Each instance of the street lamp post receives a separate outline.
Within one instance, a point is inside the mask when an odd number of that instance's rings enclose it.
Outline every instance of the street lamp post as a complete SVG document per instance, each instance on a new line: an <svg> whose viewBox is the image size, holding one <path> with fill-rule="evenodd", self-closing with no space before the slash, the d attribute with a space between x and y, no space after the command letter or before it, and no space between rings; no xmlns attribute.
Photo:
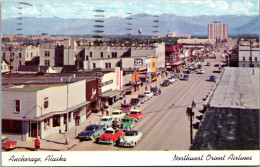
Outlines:
<svg viewBox="0 0 260 167"><path fill-rule="evenodd" d="M69 81L73 78L71 77L75 78L76 77L74 73L67 81L66 79L67 91L67 103L66 107L67 111L66 124L66 131L65 142L68 146L69 142L68 132L69 130L69 119L68 121L69 113L69 104L68 106L69 102Z"/></svg>
<svg viewBox="0 0 260 167"><path fill-rule="evenodd" d="M193 126L192 122L194 118L194 111L193 113L192 109L195 108L196 104L194 99L191 106L192 107L187 107L186 112L186 116L187 114L188 119L190 122L190 141L191 145L193 142L192 139L193 141Z"/></svg>

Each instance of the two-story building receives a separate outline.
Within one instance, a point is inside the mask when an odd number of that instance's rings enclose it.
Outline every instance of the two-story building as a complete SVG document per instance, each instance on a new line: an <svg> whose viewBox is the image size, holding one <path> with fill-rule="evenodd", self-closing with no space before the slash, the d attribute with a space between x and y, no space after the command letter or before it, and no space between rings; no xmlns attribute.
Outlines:
<svg viewBox="0 0 260 167"><path fill-rule="evenodd" d="M98 105L96 101L98 96L98 85L96 79L87 80L83 78L75 78L65 79L59 77L55 78L33 80L29 78L30 82L25 82L29 79L20 80L21 84L16 80L12 87L4 87L2 90L2 132L4 134L12 139L19 140L27 140L34 137L39 136L43 138L54 133L63 133L72 127L77 126L87 119L92 109L96 109Z"/></svg>

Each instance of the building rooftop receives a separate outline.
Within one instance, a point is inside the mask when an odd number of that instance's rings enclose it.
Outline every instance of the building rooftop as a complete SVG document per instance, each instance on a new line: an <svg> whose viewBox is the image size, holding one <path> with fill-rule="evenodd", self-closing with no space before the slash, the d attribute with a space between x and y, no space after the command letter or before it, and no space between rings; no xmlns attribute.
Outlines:
<svg viewBox="0 0 260 167"><path fill-rule="evenodd" d="M206 112L202 115L203 119L199 122L199 128L194 138L193 143L190 148L192 150L259 150L259 79L259 68L229 68L229 67L224 70L207 100L208 106ZM254 69L254 75L252 74Z"/></svg>
<svg viewBox="0 0 260 167"><path fill-rule="evenodd" d="M76 73L74 78L74 74L56 74L38 75L38 76L34 74L15 74L7 75L2 77L2 86L4 87L8 87L11 85L31 84L66 84L68 80L69 84L70 83L76 82L82 80L90 81L96 78L94 75L90 76L82 74ZM70 81L69 79L70 77Z"/></svg>
<svg viewBox="0 0 260 167"><path fill-rule="evenodd" d="M2 91L11 91L26 92L34 92L45 89L45 88L49 88L47 87L35 87L25 88L21 87L21 88L16 87L14 88L2 88Z"/></svg>
<svg viewBox="0 0 260 167"><path fill-rule="evenodd" d="M259 101L259 68L242 68L244 67L239 68L233 67L235 68L226 67L224 71L220 77L219 81L217 83L209 102L210 106L210 107L233 108L248 108L255 109L260 108Z"/></svg>

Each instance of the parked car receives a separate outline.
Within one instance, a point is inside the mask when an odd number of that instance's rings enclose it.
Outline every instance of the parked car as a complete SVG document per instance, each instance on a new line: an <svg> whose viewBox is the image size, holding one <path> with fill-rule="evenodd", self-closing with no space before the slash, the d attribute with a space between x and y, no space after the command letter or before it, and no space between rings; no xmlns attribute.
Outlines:
<svg viewBox="0 0 260 167"><path fill-rule="evenodd" d="M140 106L140 102L141 103L139 99L137 98L131 98L130 103L132 106Z"/></svg>
<svg viewBox="0 0 260 167"><path fill-rule="evenodd" d="M183 71L183 73L190 74L192 70L189 68L185 68Z"/></svg>
<svg viewBox="0 0 260 167"><path fill-rule="evenodd" d="M124 117L121 121L121 129L126 130L132 129L134 127L135 123L135 119L132 117L126 117L128 116Z"/></svg>
<svg viewBox="0 0 260 167"><path fill-rule="evenodd" d="M200 69L195 73L198 74L204 74L205 72L205 70L201 69Z"/></svg>
<svg viewBox="0 0 260 167"><path fill-rule="evenodd" d="M175 73L173 76L176 78L180 79L180 74L179 73Z"/></svg>
<svg viewBox="0 0 260 167"><path fill-rule="evenodd" d="M160 92L158 88L156 87L151 87L151 92L153 92L153 95L160 95Z"/></svg>
<svg viewBox="0 0 260 167"><path fill-rule="evenodd" d="M126 132L125 133L121 139L120 140L119 145L122 146L129 147L133 147L138 143L141 141L142 137L142 133L136 130L130 130Z"/></svg>
<svg viewBox="0 0 260 167"><path fill-rule="evenodd" d="M215 64L214 67L219 67L221 65L219 64Z"/></svg>
<svg viewBox="0 0 260 167"><path fill-rule="evenodd" d="M210 77L208 81L216 82L216 76L210 76Z"/></svg>
<svg viewBox="0 0 260 167"><path fill-rule="evenodd" d="M170 85L172 83L168 80L164 80L162 84L160 85L164 87Z"/></svg>
<svg viewBox="0 0 260 167"><path fill-rule="evenodd" d="M186 74L182 76L184 77L181 78L181 80L189 80L189 75Z"/></svg>
<svg viewBox="0 0 260 167"><path fill-rule="evenodd" d="M117 109L117 110L112 111L111 117L114 119L112 120L119 121L126 115L123 111Z"/></svg>
<svg viewBox="0 0 260 167"><path fill-rule="evenodd" d="M142 118L144 113L144 112L138 109L134 109L136 110L132 110L129 112L131 113L126 116L128 117L132 117L136 120L138 120Z"/></svg>
<svg viewBox="0 0 260 167"><path fill-rule="evenodd" d="M9 140L9 138L5 136L2 136L2 149L7 150L11 150L16 148L17 146L17 142L15 141Z"/></svg>
<svg viewBox="0 0 260 167"><path fill-rule="evenodd" d="M96 124L90 124L92 125L88 125L85 129L85 130L79 133L77 137L78 139L83 140L93 140L99 136L103 133L103 128Z"/></svg>
<svg viewBox="0 0 260 167"><path fill-rule="evenodd" d="M176 79L173 77L169 77L168 80L172 83L176 82Z"/></svg>
<svg viewBox="0 0 260 167"><path fill-rule="evenodd" d="M122 111L126 113L129 113L131 109L131 104L130 103L126 104L123 104L122 102L120 109Z"/></svg>
<svg viewBox="0 0 260 167"><path fill-rule="evenodd" d="M148 99L145 94L139 94L138 96L138 100L139 99L141 104L142 104L146 101L148 100Z"/></svg>
<svg viewBox="0 0 260 167"><path fill-rule="evenodd" d="M149 99L153 97L153 92L149 91L144 91L145 96Z"/></svg>
<svg viewBox="0 0 260 167"><path fill-rule="evenodd" d="M111 143L116 142L123 133L123 131L119 129L114 130L113 128L108 128L108 130L107 128L103 134L102 134L98 140L99 143L102 143L113 144Z"/></svg>
<svg viewBox="0 0 260 167"><path fill-rule="evenodd" d="M107 128L111 126L113 121L113 118L110 116L105 116L101 118L100 117L100 121L98 123L99 126L103 128Z"/></svg>

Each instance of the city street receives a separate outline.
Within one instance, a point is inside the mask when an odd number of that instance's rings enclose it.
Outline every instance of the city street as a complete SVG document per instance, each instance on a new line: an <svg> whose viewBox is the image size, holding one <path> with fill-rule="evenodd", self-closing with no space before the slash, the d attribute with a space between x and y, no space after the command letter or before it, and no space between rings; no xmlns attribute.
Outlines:
<svg viewBox="0 0 260 167"><path fill-rule="evenodd" d="M118 150L126 151L124 150L188 150L190 145L190 131L188 118L186 115L186 108L190 107L194 98L197 104L194 110L196 116L201 114L197 111L203 108L203 102L202 98L205 98L215 83L206 81L210 75L214 75L218 77L220 73L211 73L219 68L213 66L216 63L220 63L220 51L217 55L218 59L205 59L205 61L201 63L204 70L205 68L205 74L189 74L191 78L187 81L183 81L179 80L173 84L166 87L161 88L162 92L162 95L154 97L140 107L144 112L144 116L136 125L134 129L138 130L143 133L143 137L140 143L139 143L133 148L124 148L115 146L114 144L110 145L94 143L91 141L85 141L81 142L72 148L71 151L86 151L91 150L96 151L107 150L111 151ZM211 66L205 66L206 62L211 62ZM194 117L193 123L199 121ZM193 136L195 136L196 130L193 130ZM160 84L163 80L159 80Z"/></svg>

